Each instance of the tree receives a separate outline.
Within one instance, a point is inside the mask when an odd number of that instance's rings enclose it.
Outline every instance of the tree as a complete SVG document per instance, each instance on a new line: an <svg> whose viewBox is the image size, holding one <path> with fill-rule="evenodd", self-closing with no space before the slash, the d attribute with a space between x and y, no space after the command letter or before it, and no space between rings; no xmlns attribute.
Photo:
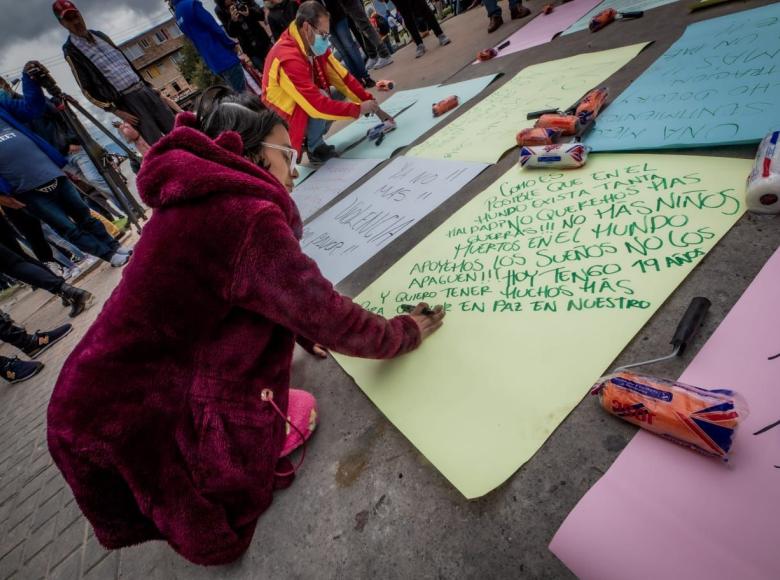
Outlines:
<svg viewBox="0 0 780 580"><path fill-rule="evenodd" d="M219 79L214 75L210 71L198 53L194 46L188 39L184 38L181 52L182 56L178 66L181 73L190 84L201 90L204 90L214 84L218 83Z"/></svg>

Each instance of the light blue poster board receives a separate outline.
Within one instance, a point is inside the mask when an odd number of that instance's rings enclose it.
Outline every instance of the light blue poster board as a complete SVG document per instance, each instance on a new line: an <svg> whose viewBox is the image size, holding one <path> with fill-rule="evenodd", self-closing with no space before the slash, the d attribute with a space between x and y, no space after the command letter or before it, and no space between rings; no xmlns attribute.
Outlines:
<svg viewBox="0 0 780 580"><path fill-rule="evenodd" d="M294 185L297 186L307 179L309 176L315 172L317 168L309 166L302 165L298 165L297 168L299 175L294 181Z"/></svg>
<svg viewBox="0 0 780 580"><path fill-rule="evenodd" d="M609 8L612 8L619 12L645 11L674 2L678 0L604 0L572 25L562 33L564 35L588 29L590 22L595 15ZM613 25L619 25L619 23Z"/></svg>
<svg viewBox="0 0 780 580"><path fill-rule="evenodd" d="M351 122L333 135L328 135L325 139L328 144L334 146L340 154L348 148L365 137L369 129L381 123L380 119L373 114L367 117L363 116ZM414 104L421 89L412 89L397 92L384 101L380 105L385 112L394 117L400 112Z"/></svg>
<svg viewBox="0 0 780 580"><path fill-rule="evenodd" d="M596 151L613 151L715 146L727 144L746 144L759 142L771 129L780 128L780 3L691 24L679 40L673 45L602 112L584 141Z"/></svg>
<svg viewBox="0 0 780 580"><path fill-rule="evenodd" d="M452 114L486 88L498 75L492 74L473 79L445 85L428 86L393 95L400 98L391 104L397 111L403 104L414 103L397 116L397 129L387 134L379 147L367 140L341 154L341 157L351 159L387 159L396 151L408 145ZM432 110L433 104L451 95L457 95L460 103L459 107L439 117L433 117ZM364 125L359 128L360 136L365 135L367 129L379 122L376 118L371 122L361 118L332 137L325 138L327 142L338 148L341 141L334 139L346 130L357 131L352 126ZM383 109L391 99L382 104ZM392 110L385 109L390 115Z"/></svg>

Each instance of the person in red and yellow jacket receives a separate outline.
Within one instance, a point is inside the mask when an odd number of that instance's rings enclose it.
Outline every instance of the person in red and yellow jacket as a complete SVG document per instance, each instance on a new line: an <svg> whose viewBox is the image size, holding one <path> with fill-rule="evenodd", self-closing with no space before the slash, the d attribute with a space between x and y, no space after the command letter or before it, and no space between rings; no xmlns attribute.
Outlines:
<svg viewBox="0 0 780 580"><path fill-rule="evenodd" d="M333 120L357 119L362 114L376 114L382 121L393 120L378 105L374 98L345 68L332 54L328 42L330 26L330 17L323 5L313 0L301 3L295 19L271 49L266 59L263 76L263 100L268 107L280 115L288 124L292 146L301 154L305 137L307 153L311 162L322 162L336 155L335 148L326 144L324 138ZM331 91L331 87L336 90L335 96Z"/></svg>

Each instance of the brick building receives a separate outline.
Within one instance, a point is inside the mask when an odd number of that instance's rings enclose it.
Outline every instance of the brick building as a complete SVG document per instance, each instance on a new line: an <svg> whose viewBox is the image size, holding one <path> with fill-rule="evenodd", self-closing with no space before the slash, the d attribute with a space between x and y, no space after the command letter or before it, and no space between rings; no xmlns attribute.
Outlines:
<svg viewBox="0 0 780 580"><path fill-rule="evenodd" d="M198 90L189 84L180 71L178 66L181 56L184 38L174 19L170 18L164 22L122 43L119 47L138 70L146 81L165 95L180 103L185 101Z"/></svg>

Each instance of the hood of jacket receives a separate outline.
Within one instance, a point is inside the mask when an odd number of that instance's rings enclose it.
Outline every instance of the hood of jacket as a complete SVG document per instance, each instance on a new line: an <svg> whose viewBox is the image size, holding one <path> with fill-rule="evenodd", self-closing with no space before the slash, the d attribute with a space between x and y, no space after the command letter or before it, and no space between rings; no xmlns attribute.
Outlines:
<svg viewBox="0 0 780 580"><path fill-rule="evenodd" d="M251 162L242 155L244 148L243 141L238 133L231 131L224 132L215 139L209 137L196 128L196 116L185 111L177 116L174 130L156 143L146 155L137 178L137 185L140 196L147 205L155 209L173 206L215 195L233 194L250 196L263 199L279 207L299 238L302 230L302 223L296 206L291 196L280 182L266 170Z"/></svg>

